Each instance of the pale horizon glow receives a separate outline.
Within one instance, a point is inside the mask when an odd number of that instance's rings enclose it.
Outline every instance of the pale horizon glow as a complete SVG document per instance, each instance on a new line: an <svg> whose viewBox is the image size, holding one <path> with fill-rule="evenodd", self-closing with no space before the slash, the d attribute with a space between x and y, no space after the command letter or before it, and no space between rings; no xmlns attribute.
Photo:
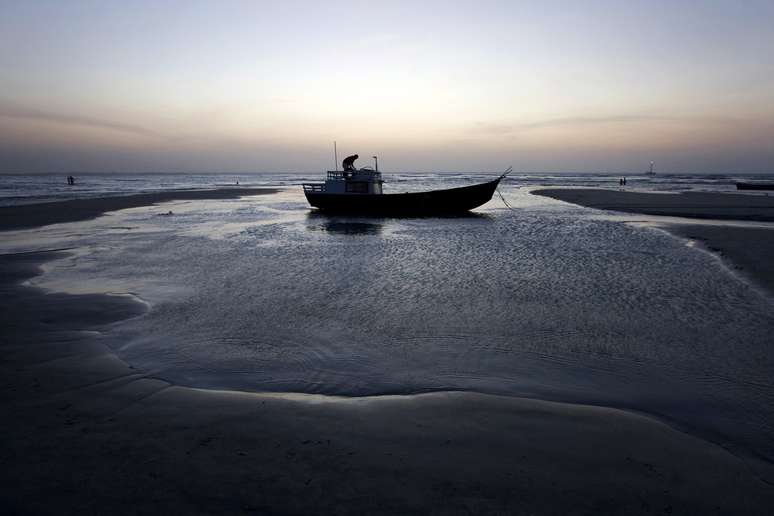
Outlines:
<svg viewBox="0 0 774 516"><path fill-rule="evenodd" d="M7 0L0 4L0 173L85 172L310 172L330 168L332 141L338 141L340 158L349 153L378 156L385 170L427 172L500 170L511 164L516 170L540 172L640 172L654 159L662 171L680 173L774 173L774 1L693 1L491 2L281 2L230 1L32 2Z"/></svg>

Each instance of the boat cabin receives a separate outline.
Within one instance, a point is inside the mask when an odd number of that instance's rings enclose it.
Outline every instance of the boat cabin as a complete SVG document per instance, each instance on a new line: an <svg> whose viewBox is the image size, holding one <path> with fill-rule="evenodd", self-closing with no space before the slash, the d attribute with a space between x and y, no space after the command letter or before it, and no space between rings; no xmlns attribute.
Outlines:
<svg viewBox="0 0 774 516"><path fill-rule="evenodd" d="M328 171L325 183L303 183L304 192L332 194L382 194L382 186L383 182L380 172L369 167L359 169L350 171Z"/></svg>

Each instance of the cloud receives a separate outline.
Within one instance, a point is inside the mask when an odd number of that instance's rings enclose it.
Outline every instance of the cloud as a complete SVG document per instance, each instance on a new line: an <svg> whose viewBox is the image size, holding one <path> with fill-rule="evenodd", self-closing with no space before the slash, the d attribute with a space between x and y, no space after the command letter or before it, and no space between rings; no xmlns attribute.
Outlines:
<svg viewBox="0 0 774 516"><path fill-rule="evenodd" d="M515 128L514 125L505 124L489 123L477 123L474 128L474 132L487 134L490 135L503 135L508 134L513 132Z"/></svg>
<svg viewBox="0 0 774 516"><path fill-rule="evenodd" d="M118 123L91 117L50 112L22 106L13 105L9 103L0 103L0 118L13 118L20 119L37 120L69 125L76 125L101 129L106 129L144 136L157 136L157 133L143 127L129 124Z"/></svg>
<svg viewBox="0 0 774 516"><path fill-rule="evenodd" d="M742 121L738 118L726 117L684 117L660 115L614 115L612 116L591 116L555 118L529 122L509 124L487 123L479 123L475 125L474 132L496 135L504 135L516 132L534 130L555 127L577 127L618 123L657 122L678 122L701 123L734 123Z"/></svg>

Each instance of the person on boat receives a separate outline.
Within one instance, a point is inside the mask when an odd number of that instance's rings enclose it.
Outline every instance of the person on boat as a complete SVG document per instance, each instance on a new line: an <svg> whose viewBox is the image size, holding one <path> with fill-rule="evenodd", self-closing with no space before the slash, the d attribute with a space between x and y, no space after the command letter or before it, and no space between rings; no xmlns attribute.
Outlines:
<svg viewBox="0 0 774 516"><path fill-rule="evenodd" d="M343 170L346 172L353 172L356 170L354 166L354 161L359 158L359 155L355 154L347 157L343 160L342 164L343 166Z"/></svg>

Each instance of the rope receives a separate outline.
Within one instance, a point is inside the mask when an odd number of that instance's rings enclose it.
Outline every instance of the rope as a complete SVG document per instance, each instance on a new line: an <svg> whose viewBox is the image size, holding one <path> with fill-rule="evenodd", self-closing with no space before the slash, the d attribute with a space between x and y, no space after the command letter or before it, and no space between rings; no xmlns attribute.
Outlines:
<svg viewBox="0 0 774 516"><path fill-rule="evenodd" d="M507 208L512 211L516 211L515 210L507 201L499 189L499 183L496 189L496 190L501 199ZM504 179L508 174L510 174L513 170L512 166L509 166L500 177L500 179Z"/></svg>
<svg viewBox="0 0 774 516"><path fill-rule="evenodd" d="M507 208L512 211L516 211L515 210L507 201L499 189L499 184L498 187L496 189L497 192L500 197Z"/></svg>

